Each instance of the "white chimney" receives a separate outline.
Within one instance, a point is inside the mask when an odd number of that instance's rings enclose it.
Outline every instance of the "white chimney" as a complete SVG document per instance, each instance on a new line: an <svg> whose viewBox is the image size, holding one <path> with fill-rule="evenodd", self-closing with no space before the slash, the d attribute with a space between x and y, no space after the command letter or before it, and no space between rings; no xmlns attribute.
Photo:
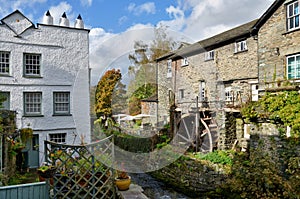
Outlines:
<svg viewBox="0 0 300 199"><path fill-rule="evenodd" d="M69 26L69 20L68 20L65 12L64 12L59 21L59 25L62 26L70 27Z"/></svg>
<svg viewBox="0 0 300 199"><path fill-rule="evenodd" d="M43 18L43 24L52 25L53 25L53 18L50 13L49 11L49 9Z"/></svg>
<svg viewBox="0 0 300 199"><path fill-rule="evenodd" d="M84 24L80 14L79 14L75 22L74 27L76 28L83 29L84 28Z"/></svg>

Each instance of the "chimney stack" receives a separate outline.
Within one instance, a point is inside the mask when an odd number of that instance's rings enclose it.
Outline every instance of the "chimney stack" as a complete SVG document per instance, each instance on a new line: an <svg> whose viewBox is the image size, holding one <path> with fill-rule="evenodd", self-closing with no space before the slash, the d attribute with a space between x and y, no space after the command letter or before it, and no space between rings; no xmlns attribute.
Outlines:
<svg viewBox="0 0 300 199"><path fill-rule="evenodd" d="M50 13L49 11L49 9L43 18L43 24L52 25L53 25L53 18Z"/></svg>
<svg viewBox="0 0 300 199"><path fill-rule="evenodd" d="M76 28L83 29L84 28L84 24L80 14L79 14L75 22L74 27Z"/></svg>
<svg viewBox="0 0 300 199"><path fill-rule="evenodd" d="M64 12L59 21L59 25L62 26L70 27L69 26L69 20L68 20L65 12Z"/></svg>

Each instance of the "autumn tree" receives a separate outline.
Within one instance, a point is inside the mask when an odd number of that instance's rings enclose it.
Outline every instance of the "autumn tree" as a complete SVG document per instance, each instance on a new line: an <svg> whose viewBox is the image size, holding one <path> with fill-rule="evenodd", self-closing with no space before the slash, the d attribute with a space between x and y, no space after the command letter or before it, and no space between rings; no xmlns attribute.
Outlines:
<svg viewBox="0 0 300 199"><path fill-rule="evenodd" d="M104 121L108 118L112 116L112 98L115 87L121 79L122 77L120 70L112 69L107 71L106 71L104 75L101 78L97 85L95 96L95 110L97 118L103 117Z"/></svg>

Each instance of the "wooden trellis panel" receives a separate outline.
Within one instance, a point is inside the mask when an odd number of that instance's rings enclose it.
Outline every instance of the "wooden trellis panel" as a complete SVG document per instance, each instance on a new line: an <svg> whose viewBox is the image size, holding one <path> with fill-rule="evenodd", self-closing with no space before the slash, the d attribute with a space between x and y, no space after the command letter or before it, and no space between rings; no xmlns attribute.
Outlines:
<svg viewBox="0 0 300 199"><path fill-rule="evenodd" d="M108 199L115 198L115 187L114 187L112 166L113 162L113 145L109 138L87 145L72 145L60 144L53 142L45 141L45 159L48 164L55 165L56 169L53 175L54 176L47 181L51 184L50 198L62 198L60 199L69 198L91 198Z"/></svg>

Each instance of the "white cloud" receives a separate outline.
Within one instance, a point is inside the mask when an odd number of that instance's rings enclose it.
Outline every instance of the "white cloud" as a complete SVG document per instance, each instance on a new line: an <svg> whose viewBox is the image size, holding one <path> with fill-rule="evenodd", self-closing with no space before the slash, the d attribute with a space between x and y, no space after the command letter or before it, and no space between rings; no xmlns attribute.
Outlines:
<svg viewBox="0 0 300 199"><path fill-rule="evenodd" d="M70 22L70 26L71 26L71 22L75 20L75 16L73 12L72 14L72 6L66 2L60 2L57 6L53 6L49 8L50 13L54 20L54 24L59 24L59 20L63 13L65 12Z"/></svg>
<svg viewBox="0 0 300 199"><path fill-rule="evenodd" d="M184 17L184 11L182 10L178 7L175 8L174 6L171 6L167 8L166 11L169 15L170 17L176 19L174 20L183 19Z"/></svg>
<svg viewBox="0 0 300 199"><path fill-rule="evenodd" d="M266 10L271 4L274 0L232 0L228 1L222 0L179 0L177 6L169 6L166 10L167 14L172 18L168 21L162 21L161 23L168 26L173 29L183 33L197 40L203 39L214 35L221 32L250 21L260 17Z"/></svg>
<svg viewBox="0 0 300 199"><path fill-rule="evenodd" d="M155 4L154 2L149 2L142 4L138 6L136 4L132 3L131 2L127 8L129 12L131 12L136 15L141 15L143 13L151 14L155 14L156 13L156 9Z"/></svg>
<svg viewBox="0 0 300 199"><path fill-rule="evenodd" d="M134 3L130 3L127 8L129 12L134 12L135 8L136 8L136 4Z"/></svg>
<svg viewBox="0 0 300 199"><path fill-rule="evenodd" d="M22 10L29 7L34 9L36 4L43 3L47 2L47 0L18 0L14 1L0 0L0 14L1 16L5 16L16 10L20 10L22 13Z"/></svg>
<svg viewBox="0 0 300 199"><path fill-rule="evenodd" d="M31 7L35 4L38 3L43 3L48 1L46 0L19 0L15 1L12 2L8 1L9 2L10 2L13 9L17 9L22 7L26 7L24 6L29 7L27 6Z"/></svg>
<svg viewBox="0 0 300 199"><path fill-rule="evenodd" d="M134 42L141 40L146 43L150 43L154 37L154 28L152 25L136 24L124 32L118 34L106 33L103 29L99 28L91 29L90 34L90 66L92 70L91 80L91 84L93 85L97 84L104 71L109 68L120 68L123 74L127 72L127 68L131 65L127 56L134 51Z"/></svg>
<svg viewBox="0 0 300 199"><path fill-rule="evenodd" d="M85 6L91 6L92 5L92 1L94 0L80 0L82 5Z"/></svg>
<svg viewBox="0 0 300 199"><path fill-rule="evenodd" d="M126 16L122 16L120 19L119 17L118 24L121 25L128 20L128 17Z"/></svg>
<svg viewBox="0 0 300 199"><path fill-rule="evenodd" d="M186 23L185 15L184 12L179 6L175 7L172 5L166 9L166 11L167 13L171 19L172 20L166 21L160 21L159 24L161 24L165 26L169 27L169 28L179 32L183 29Z"/></svg>

